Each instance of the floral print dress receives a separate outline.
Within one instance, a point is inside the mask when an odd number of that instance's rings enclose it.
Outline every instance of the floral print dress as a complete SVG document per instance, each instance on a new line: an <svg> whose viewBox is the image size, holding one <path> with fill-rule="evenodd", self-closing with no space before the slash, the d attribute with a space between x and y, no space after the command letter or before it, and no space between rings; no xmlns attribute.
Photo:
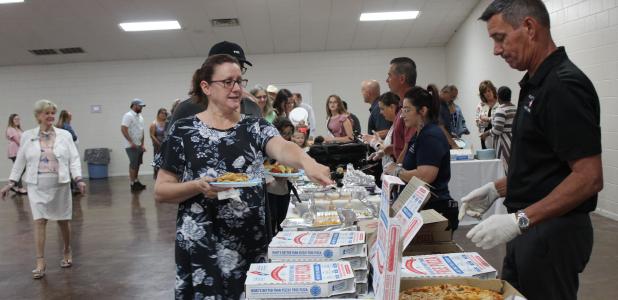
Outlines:
<svg viewBox="0 0 618 300"><path fill-rule="evenodd" d="M263 184L255 187L239 188L241 201L229 199L224 200L212 199L199 195L182 202L178 209L175 249L176 272L175 299L240 299L243 295L246 273L251 263L265 262L268 242L265 211L265 194ZM207 176L214 178L227 172L244 172L251 178L264 178L263 164L266 145L271 138L279 134L277 129L263 119L249 118L242 115L241 120L232 128L225 130L213 129L194 116L178 120L170 127L170 135L164 143L162 157L162 168L177 175L179 181L184 182Z"/></svg>

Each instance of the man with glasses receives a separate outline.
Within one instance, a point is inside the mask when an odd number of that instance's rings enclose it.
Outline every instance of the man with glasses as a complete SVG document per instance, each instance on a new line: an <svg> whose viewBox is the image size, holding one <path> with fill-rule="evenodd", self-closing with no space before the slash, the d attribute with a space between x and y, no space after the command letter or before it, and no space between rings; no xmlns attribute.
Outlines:
<svg viewBox="0 0 618 300"><path fill-rule="evenodd" d="M228 54L238 59L241 65L241 71L244 76L247 69L246 65L253 66L250 62L246 60L244 50L237 44L232 42L224 41L214 45L209 52L209 56L220 54ZM176 120L187 117L192 116L205 110L208 104L207 101L201 101L192 97L178 104L173 114L169 125L173 124ZM260 107L253 101L251 99L249 94L243 92L243 97L241 101L241 113L250 116L262 118ZM241 82L236 82L245 87L247 83L246 78ZM232 86L232 82L228 82L223 84L231 88Z"/></svg>

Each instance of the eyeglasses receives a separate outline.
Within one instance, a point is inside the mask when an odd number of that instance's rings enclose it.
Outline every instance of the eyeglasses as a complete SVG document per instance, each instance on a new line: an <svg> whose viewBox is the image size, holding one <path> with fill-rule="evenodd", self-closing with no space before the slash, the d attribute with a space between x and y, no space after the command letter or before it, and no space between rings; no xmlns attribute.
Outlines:
<svg viewBox="0 0 618 300"><path fill-rule="evenodd" d="M412 111L412 108L410 107L402 107L401 110L402 113L408 113Z"/></svg>
<svg viewBox="0 0 618 300"><path fill-rule="evenodd" d="M229 89L233 88L234 84L238 84L239 86L244 88L245 87L247 86L248 80L246 79L241 79L235 80L228 79L224 80L214 80L209 83L222 83L223 87L227 89Z"/></svg>

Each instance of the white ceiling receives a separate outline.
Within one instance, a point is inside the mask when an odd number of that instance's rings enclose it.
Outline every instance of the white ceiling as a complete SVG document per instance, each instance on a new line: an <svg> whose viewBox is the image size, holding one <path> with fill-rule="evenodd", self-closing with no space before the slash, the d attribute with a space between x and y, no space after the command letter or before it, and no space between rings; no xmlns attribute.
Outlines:
<svg viewBox="0 0 618 300"><path fill-rule="evenodd" d="M74 62L205 56L213 44L223 40L239 43L248 54L265 54L316 51L443 46L480 0L174 0L28 0L21 4L0 5L0 65L45 64ZM139 32L122 32L117 23L132 21L168 20L176 18L184 29L177 31ZM360 12L390 11L394 10L420 10L421 14L416 20L383 22L358 22ZM35 56L26 50L32 49L82 47L88 53L67 55ZM239 18L240 27L214 28L209 24L212 18Z"/></svg>

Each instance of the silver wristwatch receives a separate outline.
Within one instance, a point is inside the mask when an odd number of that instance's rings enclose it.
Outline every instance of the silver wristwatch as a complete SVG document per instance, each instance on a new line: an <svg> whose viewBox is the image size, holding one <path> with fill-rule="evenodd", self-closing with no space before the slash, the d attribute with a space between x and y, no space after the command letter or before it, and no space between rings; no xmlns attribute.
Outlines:
<svg viewBox="0 0 618 300"><path fill-rule="evenodd" d="M518 210L516 214L517 223L519 227L522 232L526 231L529 227L530 223L530 221L528 217L525 213L524 210Z"/></svg>

